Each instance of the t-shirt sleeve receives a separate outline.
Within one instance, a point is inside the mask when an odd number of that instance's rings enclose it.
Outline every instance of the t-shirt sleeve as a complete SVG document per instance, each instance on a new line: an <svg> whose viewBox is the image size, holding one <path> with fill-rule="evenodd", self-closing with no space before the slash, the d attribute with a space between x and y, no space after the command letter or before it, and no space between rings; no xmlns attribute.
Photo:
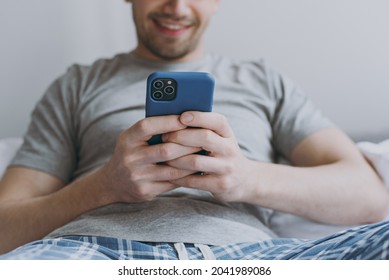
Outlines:
<svg viewBox="0 0 389 280"><path fill-rule="evenodd" d="M273 144L276 150L285 158L289 158L289 156L295 146L306 137L322 129L332 127L335 125L326 117L322 113L314 104L311 99L307 97L301 89L289 79L274 72L272 74L270 90L275 102L275 108L272 120L273 136Z"/></svg>
<svg viewBox="0 0 389 280"><path fill-rule="evenodd" d="M42 171L57 177L66 183L70 181L73 173L76 167L77 157L77 147L76 143L77 133L77 124L74 118L77 110L75 99L76 99L79 85L77 81L78 71L76 66L70 68L66 74L56 80L47 90L42 98L37 104L31 115L31 120L22 145L12 161L10 166L24 166Z"/></svg>

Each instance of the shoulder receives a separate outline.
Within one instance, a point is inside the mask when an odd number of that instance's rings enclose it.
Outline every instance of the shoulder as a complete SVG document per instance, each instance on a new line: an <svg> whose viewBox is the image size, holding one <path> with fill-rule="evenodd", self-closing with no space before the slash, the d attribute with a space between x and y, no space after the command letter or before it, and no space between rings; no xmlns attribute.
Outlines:
<svg viewBox="0 0 389 280"><path fill-rule="evenodd" d="M129 54L127 53L121 53L109 58L101 58L97 60L90 64L80 64L76 63L71 65L67 70L64 76L68 79L73 79L84 80L93 77L97 77L101 78L101 76L108 75L112 74L112 72L119 71L124 66L128 64Z"/></svg>
<svg viewBox="0 0 389 280"><path fill-rule="evenodd" d="M226 82L231 81L235 83L243 84L248 88L260 90L261 94L266 94L273 98L280 98L285 88L293 86L291 80L283 74L280 73L273 65L263 58L245 59L233 58L215 54L210 54L210 67L212 72L218 80Z"/></svg>
<svg viewBox="0 0 389 280"><path fill-rule="evenodd" d="M263 58L243 59L231 57L224 56L217 54L212 53L209 56L210 65L214 72L218 75L222 77L226 76L243 79L252 79L261 81L266 83L271 82L276 79L278 79L282 76L268 61Z"/></svg>
<svg viewBox="0 0 389 280"><path fill-rule="evenodd" d="M121 75L118 73L122 73L128 63L128 54L119 54L109 58L101 58L88 65L76 63L72 65L50 85L47 92L49 95L58 94L62 96L61 99L67 100L72 99L77 103L84 98L88 96L101 86Z"/></svg>

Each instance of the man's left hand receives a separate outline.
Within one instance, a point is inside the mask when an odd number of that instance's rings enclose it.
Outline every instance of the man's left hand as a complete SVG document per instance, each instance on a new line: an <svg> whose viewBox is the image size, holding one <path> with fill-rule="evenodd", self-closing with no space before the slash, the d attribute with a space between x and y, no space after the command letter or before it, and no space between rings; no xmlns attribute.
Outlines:
<svg viewBox="0 0 389 280"><path fill-rule="evenodd" d="M171 142L186 146L201 148L207 152L207 156L196 154L187 155L177 159L166 162L170 166L196 172L193 174L171 182L182 186L209 191L218 199L224 201L245 201L247 194L246 186L251 185L247 182L254 167L253 161L249 160L242 154L232 130L226 118L222 115L216 113L200 112L186 112L181 115L180 120L188 128L183 130L164 134L162 138L164 142Z"/></svg>

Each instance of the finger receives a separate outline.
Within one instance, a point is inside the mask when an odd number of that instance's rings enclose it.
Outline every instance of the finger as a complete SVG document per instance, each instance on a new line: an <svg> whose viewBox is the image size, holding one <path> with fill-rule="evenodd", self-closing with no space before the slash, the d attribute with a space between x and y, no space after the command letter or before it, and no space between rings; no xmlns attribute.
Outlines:
<svg viewBox="0 0 389 280"><path fill-rule="evenodd" d="M208 173L221 174L225 173L229 171L229 165L225 164L223 160L219 158L200 155L194 154L186 156L173 160L166 162L166 164L172 167L191 171L192 172L203 172Z"/></svg>
<svg viewBox="0 0 389 280"><path fill-rule="evenodd" d="M178 186L171 182L163 181L165 182L160 182L154 181L156 182L150 182L144 183L135 188L132 189L127 195L127 201L140 202L153 200L155 197L159 195L175 189L178 187Z"/></svg>
<svg viewBox="0 0 389 280"><path fill-rule="evenodd" d="M185 146L192 147L197 147L215 154L223 154L229 150L230 141L222 137L215 132L211 130L206 129L190 128L189 128L175 132L167 133L162 136L164 142L174 143Z"/></svg>
<svg viewBox="0 0 389 280"><path fill-rule="evenodd" d="M179 186L184 186L190 188L201 190L208 191L212 193L216 193L219 192L218 185L219 187L220 180L218 176L216 175L201 175L195 174L197 175L191 175L175 180L169 181L172 183Z"/></svg>
<svg viewBox="0 0 389 280"><path fill-rule="evenodd" d="M151 175L151 180L159 182L170 181L172 181L180 179L193 174L193 171L189 170L186 170L178 168L173 167L165 164L160 164L162 165L157 165L150 169Z"/></svg>
<svg viewBox="0 0 389 280"><path fill-rule="evenodd" d="M177 131L185 128L186 127L183 123L179 121L179 116L173 115L168 116L163 116L149 117L141 120L127 130L130 138L136 141L145 141L149 140L152 136L169 132L173 131Z"/></svg>
<svg viewBox="0 0 389 280"><path fill-rule="evenodd" d="M138 161L140 164L155 163L164 162L176 159L183 156L195 153L201 150L200 148L181 145L176 143L161 143L163 144L152 145L145 147L137 152L137 156L139 157Z"/></svg>
<svg viewBox="0 0 389 280"><path fill-rule="evenodd" d="M234 136L233 132L227 121L226 117L220 114L212 112L203 112L189 111L182 114L179 119L182 123L182 124L186 126L197 127L208 129L214 131L218 134L223 137L229 138Z"/></svg>

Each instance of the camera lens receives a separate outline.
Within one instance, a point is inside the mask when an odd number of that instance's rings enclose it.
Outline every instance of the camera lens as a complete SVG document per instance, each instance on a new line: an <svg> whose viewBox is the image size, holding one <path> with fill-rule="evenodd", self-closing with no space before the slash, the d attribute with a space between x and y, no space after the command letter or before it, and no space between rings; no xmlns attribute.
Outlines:
<svg viewBox="0 0 389 280"><path fill-rule="evenodd" d="M169 95L173 94L174 92L174 88L171 86L167 86L164 90L165 93Z"/></svg>
<svg viewBox="0 0 389 280"><path fill-rule="evenodd" d="M152 96L153 96L154 99L158 100L162 98L163 97L163 93L160 91L155 91Z"/></svg>
<svg viewBox="0 0 389 280"><path fill-rule="evenodd" d="M163 81L159 80L156 80L153 84L154 88L159 89L161 89L164 85Z"/></svg>

